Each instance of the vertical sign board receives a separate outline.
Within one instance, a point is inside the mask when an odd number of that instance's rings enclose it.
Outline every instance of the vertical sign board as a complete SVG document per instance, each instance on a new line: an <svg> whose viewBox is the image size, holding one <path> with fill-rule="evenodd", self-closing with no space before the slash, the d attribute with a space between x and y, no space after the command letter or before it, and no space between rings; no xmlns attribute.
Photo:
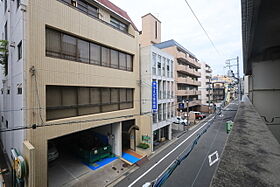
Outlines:
<svg viewBox="0 0 280 187"><path fill-rule="evenodd" d="M152 81L152 110L153 112L157 112L158 106L157 90L157 81Z"/></svg>

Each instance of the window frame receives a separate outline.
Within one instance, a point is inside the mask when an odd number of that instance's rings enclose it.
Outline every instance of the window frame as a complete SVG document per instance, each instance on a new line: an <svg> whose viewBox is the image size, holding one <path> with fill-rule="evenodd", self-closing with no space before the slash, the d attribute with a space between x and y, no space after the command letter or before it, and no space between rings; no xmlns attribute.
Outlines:
<svg viewBox="0 0 280 187"><path fill-rule="evenodd" d="M134 59L134 55L115 49L88 40L63 32L57 30L49 27L47 25L46 30L46 43L45 54L47 57L51 57L63 59L78 62L94 65L102 66L120 70L129 71L133 72ZM88 47L89 57L84 61L81 60L79 56L79 41L83 41L89 43ZM75 39L75 50L74 54L70 55L66 50L67 46L63 42L63 37L66 36ZM112 62L111 53L112 50L117 52L117 66L112 66ZM58 39L59 43L58 46L51 46L55 43L52 43L51 37L55 37L53 38L59 37ZM108 62L107 63L103 63L104 56L104 49L109 52L107 57ZM121 66L121 61L120 54L124 55L125 61L125 67ZM97 60L93 58L94 54L92 53L94 53L99 54L98 59L99 59L97 63ZM131 60L128 64L128 59L132 59ZM98 49L97 53L94 50ZM128 66L130 65L131 67Z"/></svg>
<svg viewBox="0 0 280 187"><path fill-rule="evenodd" d="M64 86L46 85L46 120L48 121L52 120L69 118L74 117L86 115L92 115L102 113L111 112L115 112L120 111L126 109L134 109L134 88L128 88L106 87L90 87L68 86ZM74 97L77 98L72 105L64 105L63 101L68 98L63 98L66 93L68 88L71 90L75 90L75 94ZM73 112L73 108L75 111L75 115L68 116L68 114L62 115L58 117L48 117L51 113L56 111L60 112L64 110L68 111ZM98 107L98 112L95 111L91 113L81 114L80 110L88 107ZM88 90L89 94L85 94L89 97L83 101L79 101L79 98ZM121 102L120 90L124 90L125 95L125 99ZM93 94L99 95L99 98L95 98L93 103L91 99ZM106 97L103 93L105 89L107 93ZM85 92L81 92L81 89L85 89ZM113 96L112 93L116 93L118 95ZM91 92L93 88L96 92ZM50 90L49 95L48 94L48 90ZM71 102L73 101L67 101L67 103ZM54 98L55 95L58 99ZM104 100L103 96L105 96L105 100ZM52 99L54 99L54 105ZM85 101L88 103L81 103L84 102ZM127 94L131 94L130 96Z"/></svg>

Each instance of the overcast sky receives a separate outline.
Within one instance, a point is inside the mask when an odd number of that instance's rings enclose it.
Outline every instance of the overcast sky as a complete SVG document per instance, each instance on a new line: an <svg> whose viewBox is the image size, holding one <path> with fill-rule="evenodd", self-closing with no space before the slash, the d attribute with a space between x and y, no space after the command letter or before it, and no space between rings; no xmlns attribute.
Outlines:
<svg viewBox="0 0 280 187"><path fill-rule="evenodd" d="M241 61L241 73L243 74L241 50L242 46L241 31L241 9L240 0L188 0L189 3L216 46L221 55L217 53L195 19L184 0L110 0L115 4L126 11L140 31L142 29L141 22L141 16L150 13L158 17L162 24L162 41L173 39L195 54L198 59L204 61L210 65L214 71L213 74L225 74L226 72L224 68L225 60L231 58L239 56Z"/></svg>

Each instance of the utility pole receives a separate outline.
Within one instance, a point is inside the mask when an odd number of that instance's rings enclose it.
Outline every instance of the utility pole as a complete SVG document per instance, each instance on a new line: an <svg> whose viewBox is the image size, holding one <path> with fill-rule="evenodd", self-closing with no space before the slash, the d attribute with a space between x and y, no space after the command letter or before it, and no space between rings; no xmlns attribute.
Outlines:
<svg viewBox="0 0 280 187"><path fill-rule="evenodd" d="M238 99L240 103L241 100L241 96L242 98L241 91L241 83L240 79L239 64L239 57L237 56L236 58L228 59L226 61L226 66L224 66L229 68L230 71L232 66L237 66L237 78L235 77L237 80L238 78ZM234 61L236 60L237 63L235 64L231 64L231 61L235 60Z"/></svg>
<svg viewBox="0 0 280 187"><path fill-rule="evenodd" d="M187 98L187 125L189 125L189 95Z"/></svg>
<svg viewBox="0 0 280 187"><path fill-rule="evenodd" d="M209 85L211 85L210 78L209 76L209 80L208 93L208 112L210 115L210 90L211 86Z"/></svg>

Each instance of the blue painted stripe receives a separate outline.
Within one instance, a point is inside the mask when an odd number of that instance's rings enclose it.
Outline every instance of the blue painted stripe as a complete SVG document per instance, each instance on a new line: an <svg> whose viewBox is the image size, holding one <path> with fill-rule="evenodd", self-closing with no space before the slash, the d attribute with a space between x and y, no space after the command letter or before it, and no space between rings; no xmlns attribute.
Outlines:
<svg viewBox="0 0 280 187"><path fill-rule="evenodd" d="M99 168L108 164L117 159L117 157L113 157L109 158L106 158L100 161L96 162L92 164L83 163L86 165L91 169L93 170L97 170Z"/></svg>

